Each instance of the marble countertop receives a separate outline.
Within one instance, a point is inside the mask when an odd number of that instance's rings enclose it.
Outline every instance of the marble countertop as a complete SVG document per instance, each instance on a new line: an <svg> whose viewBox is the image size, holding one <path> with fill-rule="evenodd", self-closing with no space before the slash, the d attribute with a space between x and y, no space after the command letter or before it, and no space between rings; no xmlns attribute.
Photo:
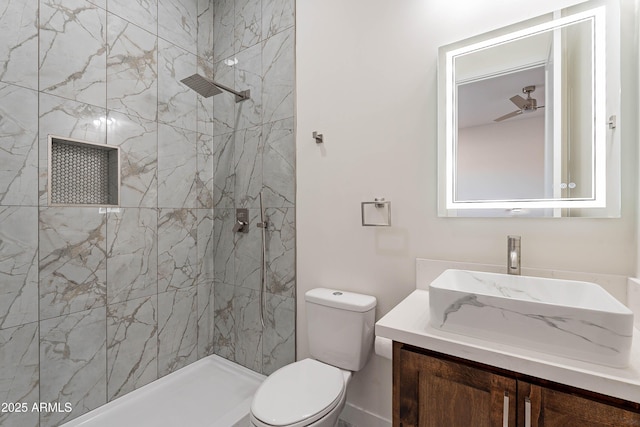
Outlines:
<svg viewBox="0 0 640 427"><path fill-rule="evenodd" d="M540 378L635 402L640 404L640 332L635 329L629 366L623 369L603 366L506 345L437 330L429 325L429 291L417 289L413 292L376 323L375 335L430 350L447 354Z"/></svg>

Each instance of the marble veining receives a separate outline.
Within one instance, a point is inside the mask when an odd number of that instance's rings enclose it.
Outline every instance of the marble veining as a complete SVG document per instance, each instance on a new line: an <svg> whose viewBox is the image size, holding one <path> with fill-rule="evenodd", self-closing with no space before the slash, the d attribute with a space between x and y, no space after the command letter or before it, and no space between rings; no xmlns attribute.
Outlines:
<svg viewBox="0 0 640 427"><path fill-rule="evenodd" d="M106 403L106 306L62 316L40 322L40 402L71 403L73 412L44 412L40 414L40 427L54 427Z"/></svg>
<svg viewBox="0 0 640 427"><path fill-rule="evenodd" d="M41 2L40 9L39 58L39 85L41 91L98 106L105 107L106 76L104 71L106 67L106 11L83 0L47 0ZM68 48L74 46L73 50Z"/></svg>
<svg viewBox="0 0 640 427"><path fill-rule="evenodd" d="M295 362L295 298L285 297L276 295L266 294L265 325L263 343L263 373L267 375L288 364Z"/></svg>
<svg viewBox="0 0 640 427"><path fill-rule="evenodd" d="M158 0L158 36L169 41L174 44L195 54L197 50L197 40L198 6L196 1L166 0Z"/></svg>
<svg viewBox="0 0 640 427"><path fill-rule="evenodd" d="M108 44L107 69L107 108L131 115L136 115L145 119L155 121L157 117L158 69L157 52L158 48L156 36L114 15L109 15L109 23L107 35Z"/></svg>
<svg viewBox="0 0 640 427"><path fill-rule="evenodd" d="M0 45L0 81L18 85L33 89L38 89L38 22L39 0L24 0L4 2L0 14L0 32L3 36Z"/></svg>
<svg viewBox="0 0 640 427"><path fill-rule="evenodd" d="M179 128L187 129L193 131L197 131L197 93L179 81L191 75L197 72L197 59L195 55L160 38L158 42L158 121Z"/></svg>
<svg viewBox="0 0 640 427"><path fill-rule="evenodd" d="M106 215L98 213L98 208L52 207L40 209L39 221L40 314L40 320L85 310L106 305Z"/></svg>
<svg viewBox="0 0 640 427"><path fill-rule="evenodd" d="M27 205L36 206L38 201L38 119L37 115L38 105L38 97L37 92L16 86L0 83L0 145L1 149L0 162L0 205Z"/></svg>
<svg viewBox="0 0 640 427"><path fill-rule="evenodd" d="M214 350L216 354L233 361L235 360L235 325L234 298L235 286L231 284L216 283L214 289Z"/></svg>
<svg viewBox="0 0 640 427"><path fill-rule="evenodd" d="M259 291L236 286L233 301L233 306L235 322L235 362L258 372L262 372L263 353L262 348L263 340L262 327L260 322L259 307L260 302Z"/></svg>
<svg viewBox="0 0 640 427"><path fill-rule="evenodd" d="M633 331L632 313L597 285L591 283L455 270L447 270L431 283L430 292L431 326L442 330L547 352L576 359L618 367L627 366Z"/></svg>
<svg viewBox="0 0 640 427"><path fill-rule="evenodd" d="M235 199L236 207L241 207L245 208L252 207L259 207L259 201L258 197L262 187L262 154L263 148L261 131L262 127L256 127L236 132L235 149L234 153L235 171Z"/></svg>
<svg viewBox="0 0 640 427"><path fill-rule="evenodd" d="M175 290L158 294L158 376L163 376L187 365L197 360L197 287L193 286L187 289Z"/></svg>
<svg viewBox="0 0 640 427"><path fill-rule="evenodd" d="M153 209L147 209L127 208L120 211L109 213L107 219L107 300L109 304L117 303L157 294L158 261L157 230L157 212Z"/></svg>
<svg viewBox="0 0 640 427"><path fill-rule="evenodd" d="M107 0L86 0L90 3L100 8L105 9L106 9L106 6Z"/></svg>
<svg viewBox="0 0 640 427"><path fill-rule="evenodd" d="M108 11L123 18L153 34L157 34L157 24L158 0L108 0Z"/></svg>
<svg viewBox="0 0 640 427"><path fill-rule="evenodd" d="M213 203L216 208L234 208L235 176L234 157L236 133L229 133L224 135L214 136L213 143Z"/></svg>
<svg viewBox="0 0 640 427"><path fill-rule="evenodd" d="M214 137L209 135L202 134L198 134L196 143L197 155L196 163L197 165L196 179L197 205L198 208L214 208L214 171L213 166L215 154L214 147Z"/></svg>
<svg viewBox="0 0 640 427"><path fill-rule="evenodd" d="M263 122L266 123L289 118L294 116L294 76L289 70L294 69L294 28L283 31L263 41L263 56L262 60L263 66Z"/></svg>
<svg viewBox="0 0 640 427"><path fill-rule="evenodd" d="M18 326L38 320L38 271L37 267L38 251L38 209L34 207L0 207L0 259L0 313L0 329Z"/></svg>
<svg viewBox="0 0 640 427"><path fill-rule="evenodd" d="M213 209L196 209L197 219L196 241L197 251L198 269L197 284L211 284L214 280L214 257L215 251L214 228L215 218Z"/></svg>
<svg viewBox="0 0 640 427"><path fill-rule="evenodd" d="M195 208L197 204L198 183L196 179L197 167L197 136L196 132L170 126L159 124L158 145L158 207L177 208Z"/></svg>
<svg viewBox="0 0 640 427"><path fill-rule="evenodd" d="M107 309L107 396L110 401L142 386L158 378L157 352L158 348L157 299L155 295L136 299L117 304L110 304Z"/></svg>
<svg viewBox="0 0 640 427"><path fill-rule="evenodd" d="M197 95L196 121L197 119L196 127L197 133L209 136L214 135L215 119L214 108L216 96L207 98ZM197 73L212 80L214 80L218 77L214 75L214 64L198 56L197 61Z"/></svg>
<svg viewBox="0 0 640 427"><path fill-rule="evenodd" d="M250 47L255 45L261 41L262 33L262 2L258 2L250 0L235 0L234 35L234 51L239 52Z"/></svg>
<svg viewBox="0 0 640 427"><path fill-rule="evenodd" d="M197 334L197 352L198 358L213 354L214 350L214 253L215 249L214 228L215 217L213 209L197 209L197 241L196 243L198 255L197 298L198 319L197 322L198 327Z"/></svg>
<svg viewBox="0 0 640 427"><path fill-rule="evenodd" d="M234 285L255 290L259 290L261 285L261 280L262 258L261 259L262 244L261 229L255 226L260 220L260 214L259 209L249 209L249 233L234 233L235 249L234 253L235 259L235 274Z"/></svg>
<svg viewBox="0 0 640 427"><path fill-rule="evenodd" d="M160 209L158 215L158 292L165 292L170 290L191 288L196 284L198 267L197 256L197 211L192 209Z"/></svg>
<svg viewBox="0 0 640 427"><path fill-rule="evenodd" d="M542 302L543 300L534 293L541 291L534 286L522 286L516 281L522 281L522 276L518 277L504 278L504 276L499 276L500 280L495 279L496 276L475 274L470 271L458 271L456 274L464 277L462 283L472 283L471 287L474 289L480 289L490 295L495 295L510 298L514 298ZM466 287L461 286L462 290Z"/></svg>
<svg viewBox="0 0 640 427"><path fill-rule="evenodd" d="M251 98L235 105L236 111L236 115L235 130L262 125L262 94L263 90L262 71L262 54L261 45L254 45L239 52L235 57L238 63L234 65L235 79L235 84L238 90L250 90L250 94Z"/></svg>
<svg viewBox="0 0 640 427"><path fill-rule="evenodd" d="M619 349L612 346L597 342L578 330L586 328L595 328L601 330L606 333L621 337L631 338L632 334L622 334L598 324L586 321L574 319L568 316L561 316L553 315L549 316L532 313L522 313L517 311L480 302L478 296L474 295L469 295L456 301L444 310L444 317L439 328L446 328L446 324L449 316L459 312L468 306L483 309L487 311L492 309L499 310L507 323L512 317L522 317L535 322L530 326L534 328L538 325L545 326L587 342L604 350L616 353L620 353Z"/></svg>
<svg viewBox="0 0 640 427"><path fill-rule="evenodd" d="M235 223L235 209L214 209L214 240L215 244L214 255L214 282L217 286L222 284L234 286L235 282L236 273L235 264L235 247L236 241L232 229Z"/></svg>
<svg viewBox="0 0 640 427"><path fill-rule="evenodd" d="M121 178L120 195L120 206L125 207L145 207L152 208L157 206L158 186L157 178L158 160L158 124L154 121L150 121L134 116L130 116L120 113L111 111L108 116L107 137L108 143L120 147Z"/></svg>
<svg viewBox="0 0 640 427"><path fill-rule="evenodd" d="M267 208L266 215L270 224L267 243L267 289L271 294L295 298L296 279L295 266L295 210L292 208Z"/></svg>
<svg viewBox="0 0 640 427"><path fill-rule="evenodd" d="M217 62L234 54L235 18L235 0L220 0L214 2L213 44L214 60Z"/></svg>
<svg viewBox="0 0 640 427"><path fill-rule="evenodd" d="M197 328L197 357L201 358L209 355L214 354L215 330L215 312L214 301L215 295L213 281L206 283L201 283L197 285L197 307L198 311Z"/></svg>
<svg viewBox="0 0 640 427"><path fill-rule="evenodd" d="M197 20L197 56L209 62L214 62L213 42L214 32L214 2L209 0L197 0L197 9L198 13Z"/></svg>
<svg viewBox="0 0 640 427"><path fill-rule="evenodd" d="M263 124L264 151L263 156L263 189L266 206L273 207L295 207L295 146L294 123L293 117L282 120Z"/></svg>
<svg viewBox="0 0 640 427"><path fill-rule="evenodd" d="M10 328L0 328L0 383L0 402L26 402L29 408L39 402L40 387L39 374L39 336L38 323L36 322ZM0 412L0 424L4 427L39 427L39 413L29 411L24 413L14 412Z"/></svg>
<svg viewBox="0 0 640 427"><path fill-rule="evenodd" d="M270 37L288 28L292 27L295 23L295 0L271 0L262 2L262 38L265 39Z"/></svg>
<svg viewBox="0 0 640 427"><path fill-rule="evenodd" d="M239 105L236 104L234 96L228 93L223 93L213 97L214 118L213 119L213 135L221 135L234 132L236 125L236 112L245 101ZM213 73L215 77L215 81L226 86L235 88L235 64L236 58L232 56L219 61L214 64Z"/></svg>

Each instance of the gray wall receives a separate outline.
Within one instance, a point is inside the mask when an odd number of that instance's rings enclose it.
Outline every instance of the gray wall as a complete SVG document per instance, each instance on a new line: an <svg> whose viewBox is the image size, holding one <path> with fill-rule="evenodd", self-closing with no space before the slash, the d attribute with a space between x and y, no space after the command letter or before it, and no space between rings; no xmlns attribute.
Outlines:
<svg viewBox="0 0 640 427"><path fill-rule="evenodd" d="M214 198L216 207L214 228L215 252L215 349L217 354L255 370L268 374L280 367L295 360L295 167L294 110L294 0L250 1L219 0L214 5L214 54L216 79L223 84L251 90L251 100L236 104L231 97L214 97ZM265 327L263 331L259 316L259 292L261 281L261 230L254 225L260 221L259 194L261 190L269 226L267 234L267 291L265 301ZM248 234L229 234L235 222L235 208L249 208L251 229Z"/></svg>
<svg viewBox="0 0 640 427"><path fill-rule="evenodd" d="M244 26L234 12L253 5L231 5L234 14L225 16L210 1L146 0L10 0L0 14L0 195L0 401L72 403L72 413L0 413L2 426L55 426L216 351L257 370L268 370L293 358L294 292L293 239L293 104L287 108L293 85L293 12L289 2L266 3L257 9L254 22ZM121 146L121 211L104 213L93 207L48 207L47 202L47 138L49 134ZM246 238L232 235L228 220L234 203L249 207L257 215L255 195L263 185L267 188L268 212L274 225L270 235L270 290L267 329L264 336L255 327L255 272L243 269L259 260L255 231ZM236 106L228 93L204 100L178 82L196 71L209 76L222 67L218 60L237 53L239 63L222 77L231 86L251 86L254 99ZM233 356L214 323L214 272L219 275L215 292L223 298L228 277L235 286L231 327L219 302L215 303L218 321L233 332ZM226 31L231 19L235 35L258 27L270 29L256 40L239 36L238 49L214 56L214 37ZM287 32L268 17L291 15ZM289 42L291 54L281 61L283 40ZM259 342L259 347L244 339L246 328ZM270 80L274 92L259 87ZM244 262L222 255L225 250ZM247 350L259 348L260 358Z"/></svg>

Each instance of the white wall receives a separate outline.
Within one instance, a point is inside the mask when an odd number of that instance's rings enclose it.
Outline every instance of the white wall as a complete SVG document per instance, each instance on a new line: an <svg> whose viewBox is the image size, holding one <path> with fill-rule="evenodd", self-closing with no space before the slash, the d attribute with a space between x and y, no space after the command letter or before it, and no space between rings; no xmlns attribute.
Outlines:
<svg viewBox="0 0 640 427"><path fill-rule="evenodd" d="M640 69L640 1L636 1L635 4L635 23L634 40L636 47L636 54L637 52L635 74L637 80L637 84L635 92L640 106L640 73L638 72ZM640 179L640 172L639 170L635 177L638 180L636 184L638 192L637 195L637 210L638 220L636 224L636 233L637 237L636 244L636 257L637 255L635 277L640 278L640 200L640 186L638 182ZM636 165L640 165L640 151L639 149L636 159ZM637 137L640 136L640 123L636 123L638 132Z"/></svg>
<svg viewBox="0 0 640 427"><path fill-rule="evenodd" d="M378 299L377 318L381 317L415 288L414 261L419 257L498 264L504 263L507 234L522 235L523 266L629 275L636 272L636 196L637 152L635 146L637 131L623 127L623 200L622 219L438 218L436 202L437 47L578 2L574 0L496 0L490 1L406 0L301 0L296 2L297 26L296 70L297 112L297 340L298 358L309 356L303 294L312 287L325 286L375 295ZM349 402L387 418L391 417L391 363L376 357L364 370L356 375L349 391ZM380 196L392 201L393 228L366 228L360 226L360 202ZM637 86L637 47L625 55L627 79ZM636 122L636 86L631 97L623 91L624 110L630 123ZM324 134L325 144L317 145L311 137L312 130Z"/></svg>

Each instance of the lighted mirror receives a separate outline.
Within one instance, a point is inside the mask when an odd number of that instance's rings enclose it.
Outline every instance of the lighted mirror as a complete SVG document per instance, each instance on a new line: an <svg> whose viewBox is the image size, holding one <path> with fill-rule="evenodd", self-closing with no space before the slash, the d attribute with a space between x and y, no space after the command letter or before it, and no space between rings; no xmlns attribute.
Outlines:
<svg viewBox="0 0 640 427"><path fill-rule="evenodd" d="M581 5L440 48L439 58L439 215L444 216L515 216L558 217L567 216L618 217L620 212L620 180L619 131L617 120L619 100L619 26L610 24L613 19L619 19L618 8L610 2L588 2Z"/></svg>

